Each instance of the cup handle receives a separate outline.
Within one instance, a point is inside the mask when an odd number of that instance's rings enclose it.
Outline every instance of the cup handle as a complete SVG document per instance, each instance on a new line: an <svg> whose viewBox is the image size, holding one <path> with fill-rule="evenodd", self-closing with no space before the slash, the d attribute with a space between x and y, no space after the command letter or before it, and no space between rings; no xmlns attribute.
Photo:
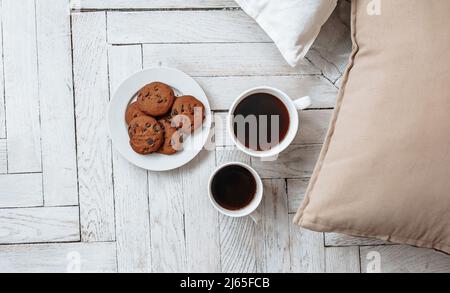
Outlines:
<svg viewBox="0 0 450 293"><path fill-rule="evenodd" d="M258 224L260 222L261 218L260 214L258 210L253 211L250 215L249 215L252 220L253 220L255 224Z"/></svg>
<svg viewBox="0 0 450 293"><path fill-rule="evenodd" d="M306 97L303 97L294 101L293 102L297 109L298 110L302 110L306 109L311 106L312 102L311 103L311 98L308 96L304 96Z"/></svg>

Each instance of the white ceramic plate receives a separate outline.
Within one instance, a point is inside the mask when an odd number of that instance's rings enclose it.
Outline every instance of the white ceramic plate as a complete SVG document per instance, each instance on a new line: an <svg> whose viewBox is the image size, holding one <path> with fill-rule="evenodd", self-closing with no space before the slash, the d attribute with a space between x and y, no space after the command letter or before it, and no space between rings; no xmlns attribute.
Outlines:
<svg viewBox="0 0 450 293"><path fill-rule="evenodd" d="M193 159L202 149L208 139L212 118L210 105L205 93L198 83L192 78L185 73L176 69L161 67L149 68L134 74L124 81L115 92L109 104L107 118L110 136L114 147L126 160L139 167L153 171L163 171L175 169L184 165ZM167 84L172 87L177 95L193 95L205 105L205 120L202 127L185 139L183 150L173 155L169 156L156 153L148 155L141 155L134 152L129 143L129 138L127 130L127 125L125 121L125 113L130 101L134 100L138 91L145 85L155 81L159 81Z"/></svg>

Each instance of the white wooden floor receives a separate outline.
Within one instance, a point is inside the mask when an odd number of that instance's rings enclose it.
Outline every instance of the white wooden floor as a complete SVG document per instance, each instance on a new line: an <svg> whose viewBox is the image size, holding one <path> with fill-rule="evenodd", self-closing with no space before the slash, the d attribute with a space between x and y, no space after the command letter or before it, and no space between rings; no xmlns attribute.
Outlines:
<svg viewBox="0 0 450 293"><path fill-rule="evenodd" d="M304 61L296 68L291 68L283 61L274 45L259 27L230 0L74 0L69 10L69 0L0 0L1 11L0 122L0 272L50 271L157 272L366 272L375 253L381 257L381 272L450 272L450 256L434 251L339 235L310 232L291 225L292 218L301 200L324 137L351 46L349 35L349 1L342 1ZM165 173L146 172L130 165L113 150L105 126L105 114L110 94L125 77L142 68L156 65L174 66L189 73L205 88L216 116L216 151L203 151L193 162L178 170ZM223 127L226 110L235 96L245 89L262 84L277 86L297 98L308 93L314 100L313 108L302 114L303 129L291 147L274 164L254 160L232 149ZM261 209L263 222L256 226L248 219L231 219L218 214L211 206L206 195L207 178L215 165L232 160L240 160L252 164L263 177L266 191Z"/></svg>

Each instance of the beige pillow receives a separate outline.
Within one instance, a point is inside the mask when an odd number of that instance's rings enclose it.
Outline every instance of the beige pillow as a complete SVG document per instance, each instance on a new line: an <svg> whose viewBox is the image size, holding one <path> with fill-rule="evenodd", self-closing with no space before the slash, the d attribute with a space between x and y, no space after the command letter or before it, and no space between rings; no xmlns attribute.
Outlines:
<svg viewBox="0 0 450 293"><path fill-rule="evenodd" d="M354 48L350 63L344 78L330 129L307 191L306 198L295 217L294 222L308 229L326 232L330 231L358 236L373 237L393 242L438 249L450 254L450 16L450 0L394 0L380 1L358 0L352 2L352 35ZM382 7L373 7L374 2L380 2Z"/></svg>

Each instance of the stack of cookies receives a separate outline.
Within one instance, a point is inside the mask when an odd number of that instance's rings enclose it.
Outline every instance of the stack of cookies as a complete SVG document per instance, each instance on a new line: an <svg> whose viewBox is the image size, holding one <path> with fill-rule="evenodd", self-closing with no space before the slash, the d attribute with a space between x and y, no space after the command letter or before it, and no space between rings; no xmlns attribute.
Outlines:
<svg viewBox="0 0 450 293"><path fill-rule="evenodd" d="M143 87L137 94L137 101L131 103L126 110L125 119L128 126L128 132L132 149L139 154L146 155L156 152L167 155L172 155L183 149L184 138L192 133L202 125L205 118L205 108L203 104L193 96L184 96L176 97L172 88L166 84L159 82L153 82Z"/></svg>

